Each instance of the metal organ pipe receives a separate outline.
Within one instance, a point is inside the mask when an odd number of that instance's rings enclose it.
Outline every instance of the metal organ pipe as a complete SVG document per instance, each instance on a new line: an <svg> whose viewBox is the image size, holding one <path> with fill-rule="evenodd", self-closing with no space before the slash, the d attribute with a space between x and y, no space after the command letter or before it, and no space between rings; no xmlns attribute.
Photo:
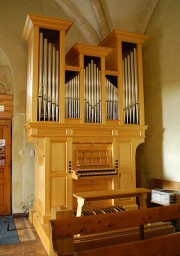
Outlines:
<svg viewBox="0 0 180 256"><path fill-rule="evenodd" d="M76 75L66 83L65 90L65 114L66 118L80 118L80 103L79 86L79 75L80 74Z"/></svg>
<svg viewBox="0 0 180 256"><path fill-rule="evenodd" d="M43 62L43 114L44 120L45 122L47 111L46 113L47 109L47 55L48 57L47 44L48 42L46 38L45 37L44 41Z"/></svg>
<svg viewBox="0 0 180 256"><path fill-rule="evenodd" d="M132 96L131 98L132 91L131 76L131 68L130 63L131 65L130 60L130 55L128 55L127 58L127 68L128 80L127 78L128 84L128 98L129 114L129 123L132 123Z"/></svg>
<svg viewBox="0 0 180 256"><path fill-rule="evenodd" d="M125 119L125 123L129 123L128 116L129 118L128 111L128 84L127 77L128 79L127 72L127 58L125 58L123 62L124 66L124 74L123 72L124 76L124 80L123 78L124 82L124 109L125 115L124 113Z"/></svg>
<svg viewBox="0 0 180 256"><path fill-rule="evenodd" d="M58 121L59 117L59 61L59 51L55 49L57 48L51 43L47 41L49 40L43 36L45 35L41 32L39 35L39 72L38 95L38 118L37 116L38 121Z"/></svg>
<svg viewBox="0 0 180 256"><path fill-rule="evenodd" d="M134 49L134 68L135 84L135 102L136 118L136 122L138 125L139 121L139 102L138 87L138 83L137 68L137 52L135 47Z"/></svg>
<svg viewBox="0 0 180 256"><path fill-rule="evenodd" d="M56 65L55 74L55 104L56 108L55 113L56 111L56 121L60 120L59 119L59 52L60 51L56 50L56 58L55 67Z"/></svg>
<svg viewBox="0 0 180 256"><path fill-rule="evenodd" d="M52 121L54 121L55 117L55 47L53 47L52 52Z"/></svg>
<svg viewBox="0 0 180 256"><path fill-rule="evenodd" d="M48 41L43 32L40 32L39 37L39 66L38 89L38 115L37 117L38 121L58 121L59 119L59 51L53 43ZM137 51L135 46L131 51L124 56L123 61L123 87L124 123L129 124L139 124L139 99L138 86L137 63ZM93 58L87 63L85 63L84 72L84 121L88 123L102 123L102 100L101 92L102 88L101 81L101 71L99 66ZM80 78L78 72L74 72L74 76L65 83L65 117L79 119L80 117ZM118 120L118 85L113 76L108 75L105 77L106 99L106 120Z"/></svg>
<svg viewBox="0 0 180 256"><path fill-rule="evenodd" d="M101 71L98 66L92 58L88 64L87 62L84 71L84 121L88 123L101 123L102 119L101 92ZM66 118L80 118L80 114L79 91L79 74L75 76L69 80L66 84L65 95L65 108ZM116 86L106 77L106 101L107 119L114 120L118 120L118 90Z"/></svg>
<svg viewBox="0 0 180 256"><path fill-rule="evenodd" d="M43 71L42 73L43 65L43 35L44 34L40 33L39 38L39 75L38 79L39 77L38 90L38 116L38 120L41 120L42 110L43 112L42 105L43 97L42 92L43 88L42 81L42 77Z"/></svg>
<svg viewBox="0 0 180 256"><path fill-rule="evenodd" d="M84 70L84 88L85 86L84 91L84 110L85 122L89 121L88 120L89 113L88 108L88 100L87 102L88 94L88 81L87 70L87 66Z"/></svg>
<svg viewBox="0 0 180 256"><path fill-rule="evenodd" d="M106 77L106 118L109 120L118 120L118 90L116 86Z"/></svg>
<svg viewBox="0 0 180 256"><path fill-rule="evenodd" d="M134 68L134 55L132 51L130 54L130 66L131 74L130 72L131 78L131 98L132 114L132 120L131 120L133 124L136 122L135 115L135 92L134 88L135 90L134 86L135 88Z"/></svg>
<svg viewBox="0 0 180 256"><path fill-rule="evenodd" d="M97 122L100 123L101 123L102 117L102 113L101 108L102 110L101 97L101 72L97 67Z"/></svg>
<svg viewBox="0 0 180 256"><path fill-rule="evenodd" d="M124 57L123 62L123 90L124 96L123 94L124 104L124 123L129 124L139 124L139 103L138 88L137 69L137 57L136 48L134 48Z"/></svg>
<svg viewBox="0 0 180 256"><path fill-rule="evenodd" d="M93 59L89 62L84 69L84 96L85 122L94 123L101 123L101 76L101 72L98 67L96 63L95 64Z"/></svg>
<svg viewBox="0 0 180 256"><path fill-rule="evenodd" d="M52 46L50 42L48 45L48 121L50 121L51 117L51 101L52 97L51 92L51 82L52 66Z"/></svg>

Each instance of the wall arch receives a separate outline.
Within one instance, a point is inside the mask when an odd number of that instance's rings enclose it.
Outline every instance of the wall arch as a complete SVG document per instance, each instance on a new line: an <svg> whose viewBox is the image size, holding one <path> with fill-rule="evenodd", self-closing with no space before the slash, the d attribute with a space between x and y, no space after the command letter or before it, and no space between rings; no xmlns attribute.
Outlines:
<svg viewBox="0 0 180 256"><path fill-rule="evenodd" d="M3 50L4 49L0 48L0 93L10 94L14 94L14 82L12 69L10 63L10 62L6 54Z"/></svg>

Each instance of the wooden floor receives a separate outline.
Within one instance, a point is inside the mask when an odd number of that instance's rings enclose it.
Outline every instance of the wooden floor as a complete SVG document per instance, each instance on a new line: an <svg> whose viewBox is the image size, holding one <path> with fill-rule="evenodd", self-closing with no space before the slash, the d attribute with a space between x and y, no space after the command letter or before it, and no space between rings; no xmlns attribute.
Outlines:
<svg viewBox="0 0 180 256"><path fill-rule="evenodd" d="M16 217L18 218L14 218L14 219L20 242L19 244L7 245L0 246L0 256L19 256L23 255L32 256L46 256L48 255L45 250L34 228L27 218L25 217L19 218L21 217Z"/></svg>

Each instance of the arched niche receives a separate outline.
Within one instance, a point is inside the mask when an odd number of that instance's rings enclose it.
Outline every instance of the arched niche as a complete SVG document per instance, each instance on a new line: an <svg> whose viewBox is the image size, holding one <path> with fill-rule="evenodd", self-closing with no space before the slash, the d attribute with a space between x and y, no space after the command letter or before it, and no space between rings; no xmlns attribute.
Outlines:
<svg viewBox="0 0 180 256"><path fill-rule="evenodd" d="M13 79L13 75L10 63L8 58L5 52L0 48L0 94L13 94L14 92Z"/></svg>

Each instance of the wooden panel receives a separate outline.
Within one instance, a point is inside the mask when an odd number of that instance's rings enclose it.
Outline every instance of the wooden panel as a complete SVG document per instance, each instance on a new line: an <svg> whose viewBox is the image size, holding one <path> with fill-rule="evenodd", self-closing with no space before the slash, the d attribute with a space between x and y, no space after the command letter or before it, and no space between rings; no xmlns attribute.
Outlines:
<svg viewBox="0 0 180 256"><path fill-rule="evenodd" d="M36 160L37 160L35 168L35 185L34 202L35 208L37 209L43 213L44 211L44 202L45 198L44 197L45 193L44 180L44 172L45 174L44 167L44 158L40 157L37 157Z"/></svg>
<svg viewBox="0 0 180 256"><path fill-rule="evenodd" d="M4 177L4 172L1 168L0 170L0 179L3 179Z"/></svg>
<svg viewBox="0 0 180 256"><path fill-rule="evenodd" d="M61 172L66 172L66 143L55 142L51 142L51 157L50 155L51 163L50 165L51 171L52 172L56 171Z"/></svg>
<svg viewBox="0 0 180 256"><path fill-rule="evenodd" d="M34 58L33 60L34 50L33 45L34 41L33 38L33 34L31 34L29 38L28 45L28 55L27 62L28 60L27 71L27 82L26 99L26 103L27 101L26 108L26 122L28 122L32 120L32 117L34 114L37 115L37 113L33 113L32 109L33 107L33 75L34 77L33 70L33 64ZM35 103L34 105L36 105Z"/></svg>
<svg viewBox="0 0 180 256"><path fill-rule="evenodd" d="M93 150L77 150L76 153L76 161L80 166L87 165L85 166L98 165L108 165L112 163L112 158L108 151L101 149L97 150L91 149Z"/></svg>
<svg viewBox="0 0 180 256"><path fill-rule="evenodd" d="M1 179L0 182L0 206L3 206L4 204L4 187L1 183Z"/></svg>
<svg viewBox="0 0 180 256"><path fill-rule="evenodd" d="M120 169L126 168L130 168L132 164L132 143L130 142L120 142L119 145L119 155L120 161L119 163Z"/></svg>
<svg viewBox="0 0 180 256"><path fill-rule="evenodd" d="M125 172L121 172L120 181L120 188L122 189L126 188L130 188L132 185L132 172L130 171L131 172L127 171L128 172L123 171Z"/></svg>
<svg viewBox="0 0 180 256"><path fill-rule="evenodd" d="M92 191L105 190L103 189L107 190L109 187L109 182L112 180L108 178L104 178L94 179L93 177L89 177L89 179L83 179L76 181L78 180L74 180L73 183L73 188L74 193L77 192L88 191Z"/></svg>
<svg viewBox="0 0 180 256"><path fill-rule="evenodd" d="M66 178L64 177L54 177L56 178L51 178L51 189L50 187L51 193L51 207L59 206L63 206L66 205Z"/></svg>
<svg viewBox="0 0 180 256"><path fill-rule="evenodd" d="M78 167L76 166L81 166L81 168L86 168L96 166L104 166L112 165L112 144L104 143L105 144L101 143L86 143L82 144L74 144L73 166L75 170Z"/></svg>

